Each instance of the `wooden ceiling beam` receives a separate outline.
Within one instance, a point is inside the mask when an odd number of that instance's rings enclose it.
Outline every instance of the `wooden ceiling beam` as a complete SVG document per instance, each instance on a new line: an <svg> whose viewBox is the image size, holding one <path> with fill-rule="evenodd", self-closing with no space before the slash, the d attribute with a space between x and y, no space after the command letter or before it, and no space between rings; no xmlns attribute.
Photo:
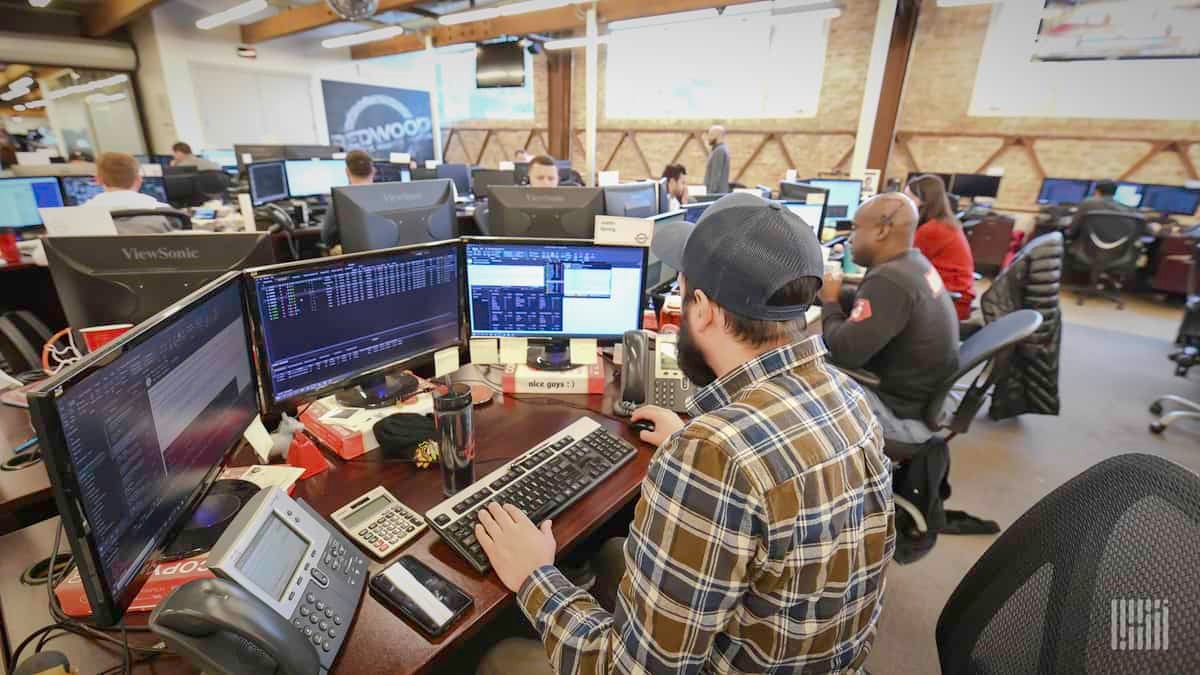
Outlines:
<svg viewBox="0 0 1200 675"><path fill-rule="evenodd" d="M241 39L243 43L253 44L308 31L328 25L345 21L330 9L327 3L320 1L312 4L292 7L279 12L272 16L241 26ZM380 0L378 13L396 10L405 10L427 0Z"/></svg>
<svg viewBox="0 0 1200 675"><path fill-rule="evenodd" d="M448 26L438 26L430 31L435 47L482 41L508 35L520 35L559 32L583 28L586 5L569 5L536 12ZM597 0L598 19L601 23L694 10L743 4L754 0L661 0L654 2L643 0ZM418 50L424 47L424 40L412 40L410 34L393 39L360 45L351 48L352 58L356 60L374 58Z"/></svg>
<svg viewBox="0 0 1200 675"><path fill-rule="evenodd" d="M84 16L86 32L89 37L101 37L107 35L149 11L163 0L100 0L87 9Z"/></svg>

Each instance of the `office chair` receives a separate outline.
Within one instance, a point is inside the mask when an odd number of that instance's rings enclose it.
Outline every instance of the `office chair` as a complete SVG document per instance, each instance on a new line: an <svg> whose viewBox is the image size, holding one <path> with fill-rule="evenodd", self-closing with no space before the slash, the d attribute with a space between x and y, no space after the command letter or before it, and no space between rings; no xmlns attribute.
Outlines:
<svg viewBox="0 0 1200 675"><path fill-rule="evenodd" d="M1093 466L1045 496L998 537L963 578L941 611L935 632L941 672L1010 675L1034 673L1200 673L1200 570L1200 476L1159 456L1126 453Z"/></svg>
<svg viewBox="0 0 1200 675"><path fill-rule="evenodd" d="M1176 342L1182 349L1168 356L1175 364L1175 376L1186 378L1191 367L1200 365L1200 242L1193 252L1192 266L1189 271L1188 284L1188 294L1184 314ZM1161 434L1171 424L1180 419L1200 419L1200 402L1173 395L1164 395L1157 398L1150 406L1151 415L1162 416L1150 424L1149 428L1152 433ZM1163 410L1166 402L1174 404L1180 408L1164 415Z"/></svg>
<svg viewBox="0 0 1200 675"><path fill-rule="evenodd" d="M154 227L157 223L149 220L153 218L164 218L172 230L193 230L192 222L188 213L179 210L169 209L128 209L124 210L111 211L111 216L115 224L122 222L136 226L140 222L151 221L146 224L154 231L158 230Z"/></svg>
<svg viewBox="0 0 1200 675"><path fill-rule="evenodd" d="M229 185L228 176L221 170L208 170L195 173L193 192L193 200L202 203L209 200L216 199L224 201Z"/></svg>
<svg viewBox="0 0 1200 675"><path fill-rule="evenodd" d="M960 345L958 370L944 381L929 400L923 420L908 420L920 429L919 442L885 437L885 454L894 461L893 489L897 518L897 532L913 543L911 558L898 541L897 560L903 563L915 561L931 549L938 531L946 524L942 501L950 496L945 480L949 465L949 441L959 434L965 433L994 386L1006 373L1010 359L1018 343L1032 335L1043 322L1042 314L1030 309L1021 309L1000 318L985 326ZM846 370L847 374L865 387L877 389L881 382L878 376L862 370ZM957 383L973 373L974 377L966 387L956 387Z"/></svg>
<svg viewBox="0 0 1200 675"><path fill-rule="evenodd" d="M0 314L0 359L8 366L4 369L14 376L31 371L42 371L42 347L51 337L51 333L47 326L33 314L26 310L15 310Z"/></svg>
<svg viewBox="0 0 1200 675"><path fill-rule="evenodd" d="M1077 291L1077 305L1083 305L1086 297L1096 297L1113 301L1118 309L1125 308L1120 296L1122 284L1121 277L1134 273L1140 252L1140 237L1146 230L1145 218L1138 214L1114 211L1092 211L1085 214L1080 224L1078 237L1070 246L1071 258L1078 266L1087 267L1089 275L1089 286Z"/></svg>
<svg viewBox="0 0 1200 675"><path fill-rule="evenodd" d="M173 206L184 208L191 206L195 196L196 172L186 173L164 174L164 187L169 203Z"/></svg>

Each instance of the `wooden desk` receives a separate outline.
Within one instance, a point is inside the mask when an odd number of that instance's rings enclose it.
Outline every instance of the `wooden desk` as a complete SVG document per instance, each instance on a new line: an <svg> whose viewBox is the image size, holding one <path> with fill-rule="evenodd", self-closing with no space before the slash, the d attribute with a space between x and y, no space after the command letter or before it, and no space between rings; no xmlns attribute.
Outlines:
<svg viewBox="0 0 1200 675"><path fill-rule="evenodd" d="M529 397L542 405L510 398L476 409L477 478L499 465L497 460L511 458L585 414L599 420L604 427L639 446L637 457L554 520L554 531L561 552L572 546L637 497L652 451L622 423L595 413L610 411L617 388L611 385L605 395L561 397L564 401L596 412L550 404L551 398ZM384 562L389 562L404 554L412 554L465 590L474 600L474 606L445 636L431 642L367 593L334 672L347 673L385 672L395 674L428 672L456 643L475 632L513 597L494 574L478 575L431 531ZM304 499L326 515L380 483L411 507L423 512L442 500L439 470L418 470L410 464L384 461L374 452L350 462L332 459L333 468L299 484L293 496ZM13 574L49 553L57 523L56 518L0 538L0 609L8 622L7 637L14 648L33 630L49 623L44 587L23 587ZM120 655L74 635L54 640L52 648L63 651L80 672L97 672L117 664ZM183 661L174 657L158 659L138 672L191 672ZM132 634L130 639L142 644L154 641L152 636ZM145 621L146 614L130 615L131 624ZM370 573L378 573L386 564L374 562Z"/></svg>
<svg viewBox="0 0 1200 675"><path fill-rule="evenodd" d="M41 462L16 471L0 471L0 536L52 516L56 513L47 475ZM26 410L0 405L0 462L12 456L9 451L35 435Z"/></svg>

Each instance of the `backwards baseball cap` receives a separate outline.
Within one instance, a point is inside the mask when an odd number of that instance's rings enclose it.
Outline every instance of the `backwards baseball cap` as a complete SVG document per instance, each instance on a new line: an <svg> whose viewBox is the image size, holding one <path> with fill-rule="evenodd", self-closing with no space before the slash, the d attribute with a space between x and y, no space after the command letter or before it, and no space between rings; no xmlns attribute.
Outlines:
<svg viewBox="0 0 1200 675"><path fill-rule="evenodd" d="M786 284L803 277L823 278L824 267L823 258L814 230L797 215L782 205L748 193L733 193L712 203L695 224L683 221L656 224L651 245L652 252L667 265L686 276L688 290L699 289L727 310L751 319L785 321L802 317L810 305L770 305L768 300Z"/></svg>

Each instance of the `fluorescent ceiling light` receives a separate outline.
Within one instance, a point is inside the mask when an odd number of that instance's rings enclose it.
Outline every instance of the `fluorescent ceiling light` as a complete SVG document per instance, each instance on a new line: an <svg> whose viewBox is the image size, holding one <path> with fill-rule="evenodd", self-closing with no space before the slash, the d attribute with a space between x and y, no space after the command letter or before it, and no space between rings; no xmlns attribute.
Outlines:
<svg viewBox="0 0 1200 675"><path fill-rule="evenodd" d="M84 93L110 86L114 86L126 82L130 78L125 74L118 74L107 78L79 85L74 85L59 89L44 92L44 99L53 100L80 93Z"/></svg>
<svg viewBox="0 0 1200 675"><path fill-rule="evenodd" d="M85 100L89 103L97 104L98 103L106 103L117 102L125 99L126 97L125 93L120 93L109 95L99 93L88 96Z"/></svg>
<svg viewBox="0 0 1200 675"><path fill-rule="evenodd" d="M25 108L29 110L44 107L46 104L44 100L39 99L31 101L25 103Z"/></svg>
<svg viewBox="0 0 1200 675"><path fill-rule="evenodd" d="M43 8L48 6L52 0L29 0L30 6L38 8Z"/></svg>
<svg viewBox="0 0 1200 675"><path fill-rule="evenodd" d="M576 4L583 4L592 2L594 0L523 0L525 1L503 5L471 10L443 15L438 18L439 25L454 25L472 22L489 20L505 16L510 16L558 8Z"/></svg>
<svg viewBox="0 0 1200 675"><path fill-rule="evenodd" d="M548 50L556 50L577 48L586 46L589 38L585 37L578 37L547 41L543 46ZM608 42L608 37L604 35L596 36L596 44L604 44Z"/></svg>
<svg viewBox="0 0 1200 675"><path fill-rule="evenodd" d="M20 112L22 112L26 110L26 106L22 104L18 104L14 105L14 110Z"/></svg>
<svg viewBox="0 0 1200 675"><path fill-rule="evenodd" d="M323 48L338 48L378 41L392 38L402 34L405 30L400 26L386 26L377 29L326 39L321 42Z"/></svg>
<svg viewBox="0 0 1200 675"><path fill-rule="evenodd" d="M203 30L207 30L245 18L266 9L268 5L267 0L249 0L226 10L212 14L196 21L196 27Z"/></svg>
<svg viewBox="0 0 1200 675"><path fill-rule="evenodd" d="M992 5L994 0L937 0L937 7L958 7L978 5Z"/></svg>
<svg viewBox="0 0 1200 675"><path fill-rule="evenodd" d="M28 90L34 85L34 79L28 76L24 76L10 83L9 88L13 90Z"/></svg>
<svg viewBox="0 0 1200 675"><path fill-rule="evenodd" d="M673 13L612 22L608 26L608 30L624 30L671 24L716 18L720 16L715 8L704 9Z"/></svg>
<svg viewBox="0 0 1200 675"><path fill-rule="evenodd" d="M0 101L10 101L26 95L29 93L29 89L15 89L0 93Z"/></svg>
<svg viewBox="0 0 1200 675"><path fill-rule="evenodd" d="M500 17L499 10L494 8L483 8L439 16L438 23L442 25L454 25L471 22L488 20Z"/></svg>

